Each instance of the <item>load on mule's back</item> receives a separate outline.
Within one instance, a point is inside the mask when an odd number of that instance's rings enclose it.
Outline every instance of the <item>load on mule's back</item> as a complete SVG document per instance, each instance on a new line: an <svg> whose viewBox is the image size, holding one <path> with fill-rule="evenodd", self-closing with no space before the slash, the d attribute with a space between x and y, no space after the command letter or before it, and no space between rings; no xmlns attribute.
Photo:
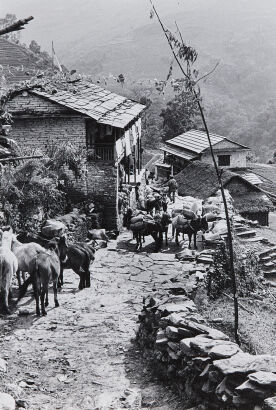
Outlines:
<svg viewBox="0 0 276 410"><path fill-rule="evenodd" d="M142 248L142 237L145 236L151 235L155 242L155 250L158 251L162 244L162 233L167 226L171 223L170 215L164 212L162 216L158 214L153 217L150 215L146 215L139 210L135 216L132 209L129 207L123 219L123 226L132 231L134 236L136 240L136 249L139 250Z"/></svg>
<svg viewBox="0 0 276 410"><path fill-rule="evenodd" d="M184 234L187 234L189 239L189 248L191 248L191 241L194 236L194 247L196 250L197 246L196 239L198 231L202 231L204 232L208 230L208 223L206 217L202 216L198 214L199 209L197 207L194 203L190 208L184 205L182 209L177 209L173 210L172 215L172 229L173 237L175 235L175 239L177 246L179 243L178 239L179 233L183 233L183 240L184 238Z"/></svg>

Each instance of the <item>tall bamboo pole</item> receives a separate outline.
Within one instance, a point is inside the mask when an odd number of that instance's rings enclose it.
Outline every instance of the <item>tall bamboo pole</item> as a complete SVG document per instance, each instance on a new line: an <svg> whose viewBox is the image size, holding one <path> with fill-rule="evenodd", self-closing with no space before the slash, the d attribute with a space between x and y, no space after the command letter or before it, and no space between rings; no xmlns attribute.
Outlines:
<svg viewBox="0 0 276 410"><path fill-rule="evenodd" d="M219 186L221 193L223 201L225 213L227 228L227 233L229 252L229 259L230 271L232 283L233 298L234 304L234 333L236 342L240 344L238 328L239 326L239 310L237 292L237 287L235 271L234 262L233 240L232 236L231 223L229 215L229 211L221 176L222 174L219 169L216 161L207 124L203 109L200 102L199 97L196 91L189 75L185 72L179 59L175 52L175 51L168 36L167 32L155 7L152 0L150 0L151 4L156 15L170 47L175 60L185 78L189 81L191 85L192 91L196 99L200 114L204 127L207 137L211 154L217 177Z"/></svg>

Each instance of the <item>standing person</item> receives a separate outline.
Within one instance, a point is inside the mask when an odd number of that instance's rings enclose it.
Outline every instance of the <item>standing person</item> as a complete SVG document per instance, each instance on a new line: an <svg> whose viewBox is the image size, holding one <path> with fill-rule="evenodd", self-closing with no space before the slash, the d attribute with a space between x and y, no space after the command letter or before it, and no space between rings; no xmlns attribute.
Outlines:
<svg viewBox="0 0 276 410"><path fill-rule="evenodd" d="M177 181L174 179L173 175L171 175L167 184L169 188L169 197L172 202L175 203L175 194L178 187Z"/></svg>
<svg viewBox="0 0 276 410"><path fill-rule="evenodd" d="M135 196L136 202L139 202L140 198L140 188L141 184L142 183L138 182L135 187Z"/></svg>
<svg viewBox="0 0 276 410"><path fill-rule="evenodd" d="M148 169L146 167L145 172L145 180L146 184L149 184L149 175L150 173Z"/></svg>

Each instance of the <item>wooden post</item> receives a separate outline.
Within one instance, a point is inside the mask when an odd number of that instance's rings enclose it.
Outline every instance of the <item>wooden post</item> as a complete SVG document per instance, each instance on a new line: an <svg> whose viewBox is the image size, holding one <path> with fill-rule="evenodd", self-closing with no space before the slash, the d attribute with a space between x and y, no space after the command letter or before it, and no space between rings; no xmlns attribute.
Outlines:
<svg viewBox="0 0 276 410"><path fill-rule="evenodd" d="M128 169L128 184L130 184L130 164L129 155L127 159Z"/></svg>
<svg viewBox="0 0 276 410"><path fill-rule="evenodd" d="M136 167L136 144L134 147L134 182L136 185L136 170L137 172Z"/></svg>
<svg viewBox="0 0 276 410"><path fill-rule="evenodd" d="M138 137L137 141L137 145L138 157L138 175L140 175L140 142Z"/></svg>

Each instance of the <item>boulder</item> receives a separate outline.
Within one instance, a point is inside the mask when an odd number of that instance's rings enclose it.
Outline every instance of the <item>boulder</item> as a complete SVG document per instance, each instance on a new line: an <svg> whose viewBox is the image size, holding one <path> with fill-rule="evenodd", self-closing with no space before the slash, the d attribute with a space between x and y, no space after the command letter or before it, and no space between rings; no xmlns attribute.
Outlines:
<svg viewBox="0 0 276 410"><path fill-rule="evenodd" d="M253 383L258 385L276 389L276 374L274 373L262 371L258 371L258 372L253 373L248 376L249 380Z"/></svg>
<svg viewBox="0 0 276 410"><path fill-rule="evenodd" d="M219 370L225 375L234 374L247 374L260 371L266 371L276 373L276 356L266 355L251 355L248 353L239 352L230 358L219 360L214 361L214 366Z"/></svg>
<svg viewBox="0 0 276 410"><path fill-rule="evenodd" d="M276 396L272 397L271 397L264 400L264 403L263 410L276 410Z"/></svg>
<svg viewBox="0 0 276 410"><path fill-rule="evenodd" d="M14 410L16 405L14 398L9 394L1 392L0 393L0 410Z"/></svg>

